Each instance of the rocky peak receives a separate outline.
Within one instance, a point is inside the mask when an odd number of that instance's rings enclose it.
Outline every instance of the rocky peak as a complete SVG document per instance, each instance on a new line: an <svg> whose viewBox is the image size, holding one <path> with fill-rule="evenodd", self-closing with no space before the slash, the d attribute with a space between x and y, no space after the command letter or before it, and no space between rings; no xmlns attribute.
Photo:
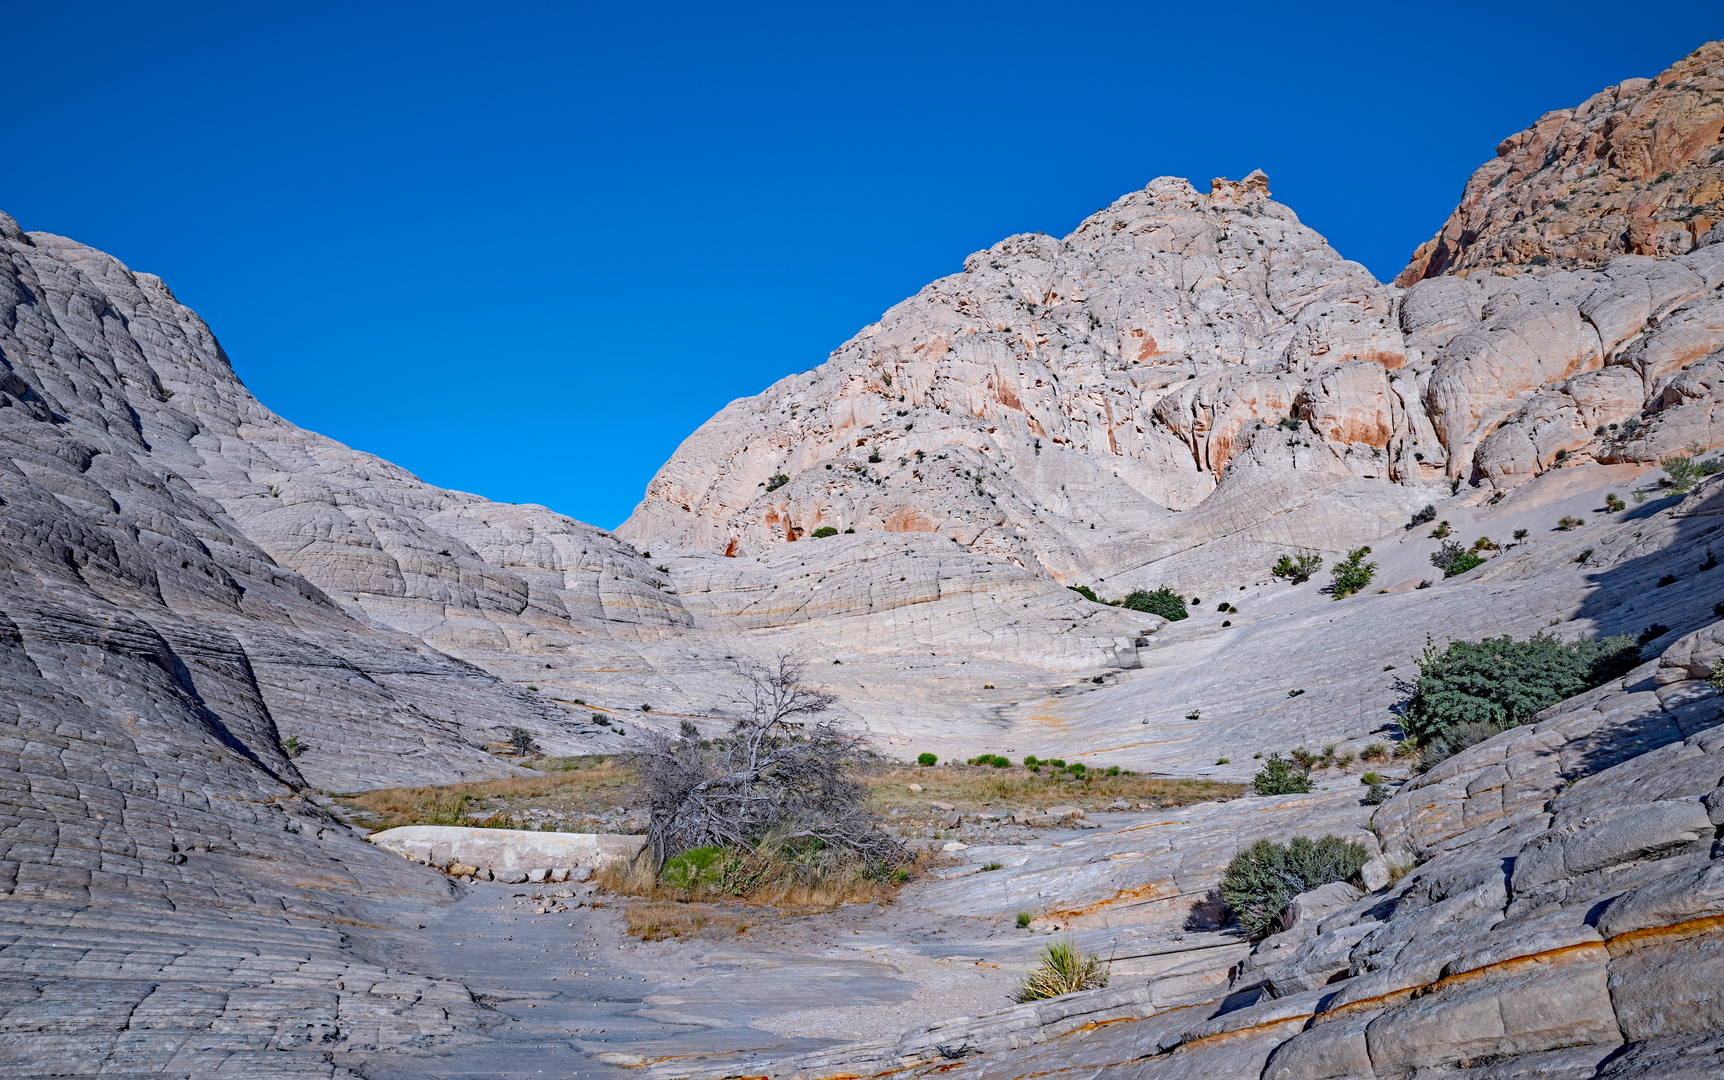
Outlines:
<svg viewBox="0 0 1724 1080"><path fill-rule="evenodd" d="M1698 49L1653 79L1633 78L1599 92L1577 107L1552 111L1497 146L1497 158L1481 166L1468 181L1461 202L1435 238L1420 246L1396 281L1403 285L1444 274L1515 273L1597 267L1624 253L1664 258L1687 253L1724 215L1724 42L1712 42Z"/></svg>

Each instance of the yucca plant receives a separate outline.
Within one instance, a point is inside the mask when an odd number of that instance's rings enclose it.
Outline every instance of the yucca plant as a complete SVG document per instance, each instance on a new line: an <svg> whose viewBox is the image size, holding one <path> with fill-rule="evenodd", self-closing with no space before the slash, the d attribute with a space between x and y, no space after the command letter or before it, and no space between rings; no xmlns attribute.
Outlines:
<svg viewBox="0 0 1724 1080"><path fill-rule="evenodd" d="M1095 954L1084 955L1073 938L1066 938L1049 944L1042 952L1037 966L1024 976L1017 993L1017 1001L1024 1002L1046 999L1090 989L1105 987L1108 981L1105 963Z"/></svg>

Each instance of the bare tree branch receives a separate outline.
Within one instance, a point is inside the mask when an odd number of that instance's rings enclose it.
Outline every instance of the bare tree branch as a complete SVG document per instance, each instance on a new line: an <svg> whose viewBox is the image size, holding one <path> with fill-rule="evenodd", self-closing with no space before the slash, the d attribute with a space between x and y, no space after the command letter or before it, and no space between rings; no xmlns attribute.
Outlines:
<svg viewBox="0 0 1724 1080"><path fill-rule="evenodd" d="M738 663L737 672L745 680L748 711L722 739L704 740L688 724L677 739L654 733L632 759L649 801L649 849L657 866L682 851L707 845L749 849L770 833L780 842L811 839L826 847L850 851L871 862L895 866L906 858L900 843L881 829L866 806L866 789L849 774L870 753L862 740L841 730L836 721L822 717L836 698L803 684L803 667L792 657L780 656L772 666Z"/></svg>

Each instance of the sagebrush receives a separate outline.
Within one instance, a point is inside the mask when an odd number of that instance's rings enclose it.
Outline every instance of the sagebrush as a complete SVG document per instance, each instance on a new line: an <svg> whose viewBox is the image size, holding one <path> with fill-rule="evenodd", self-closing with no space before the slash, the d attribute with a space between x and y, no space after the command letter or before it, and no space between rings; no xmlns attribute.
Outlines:
<svg viewBox="0 0 1724 1080"><path fill-rule="evenodd" d="M1235 856L1224 873L1219 891L1239 925L1254 937L1266 931L1294 896L1329 883L1356 879L1370 854L1364 846L1329 834L1320 838L1294 837L1286 846L1264 838Z"/></svg>

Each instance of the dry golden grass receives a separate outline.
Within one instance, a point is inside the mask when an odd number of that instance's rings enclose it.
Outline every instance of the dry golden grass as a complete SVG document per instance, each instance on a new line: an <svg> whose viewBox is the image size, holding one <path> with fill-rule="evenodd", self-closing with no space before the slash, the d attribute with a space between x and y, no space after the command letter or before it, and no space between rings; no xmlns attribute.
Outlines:
<svg viewBox="0 0 1724 1080"><path fill-rule="evenodd" d="M1022 809L1070 803L1098 807L1122 798L1133 804L1167 807L1234 798L1244 793L1244 786L1216 781L1092 773L1088 780L1069 782L1052 781L1052 769L1035 774L1023 767L892 765L870 770L858 778L868 787L875 811L926 812L931 801L949 802L963 811ZM612 759L539 759L533 767L546 769L545 775L431 787L395 788L337 796L343 803L363 816L366 826L379 829L414 824L478 823L488 812L492 826L507 826L509 817L537 808L568 819L617 807L639 807L638 786L631 771ZM921 785L922 792L909 791L912 782Z"/></svg>
<svg viewBox="0 0 1724 1080"><path fill-rule="evenodd" d="M932 801L949 803L966 812L1043 807L1064 804L1100 806L1122 798L1134 804L1168 807L1236 798L1245 793L1244 785L1199 779L1174 779L1094 772L1087 780L1068 782L1052 781L1052 769L1036 774L1017 764L1009 768L941 765L932 767L890 766L866 778L875 807L882 812L893 809L924 813ZM920 793L908 790L911 783L921 785Z"/></svg>
<svg viewBox="0 0 1724 1080"><path fill-rule="evenodd" d="M547 770L543 775L435 786L397 788L338 795L338 799L350 809L360 812L369 828L381 829L418 824L455 824L477 812L491 811L491 825L504 825L504 817L538 807L565 816L600 812L613 806L631 806L636 788L635 776L625 767L609 759L565 758L533 761L529 766Z"/></svg>
<svg viewBox="0 0 1724 1080"><path fill-rule="evenodd" d="M731 893L719 887L682 888L670 885L652 872L648 858L641 858L628 863L618 861L596 875L593 883L606 892L669 904L721 903L774 908L788 912L803 913L830 910L844 904L892 902L903 879L914 870L914 864L905 867L906 874L883 878L868 873L860 863L843 862L812 874L792 872L789 866L762 863L758 868L757 880L742 894Z"/></svg>
<svg viewBox="0 0 1724 1080"><path fill-rule="evenodd" d="M649 941L705 934L709 936L742 934L752 925L734 913L696 904L656 902L629 904L626 914L628 935Z"/></svg>

